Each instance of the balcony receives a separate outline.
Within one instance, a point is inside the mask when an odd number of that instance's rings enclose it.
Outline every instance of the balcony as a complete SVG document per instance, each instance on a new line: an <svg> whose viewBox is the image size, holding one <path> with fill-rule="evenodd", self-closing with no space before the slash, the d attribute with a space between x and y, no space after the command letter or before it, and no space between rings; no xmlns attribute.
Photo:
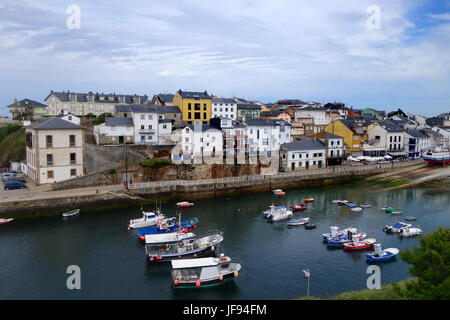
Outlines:
<svg viewBox="0 0 450 320"><path fill-rule="evenodd" d="M139 129L139 134L154 134L155 132L155 130L153 129Z"/></svg>

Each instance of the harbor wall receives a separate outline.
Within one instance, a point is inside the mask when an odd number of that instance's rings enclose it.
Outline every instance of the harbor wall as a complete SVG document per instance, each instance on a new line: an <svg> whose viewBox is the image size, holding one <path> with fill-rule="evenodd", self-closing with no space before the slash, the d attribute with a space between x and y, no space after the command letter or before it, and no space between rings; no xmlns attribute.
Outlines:
<svg viewBox="0 0 450 320"><path fill-rule="evenodd" d="M424 162L410 161L392 166L374 165L355 167L347 167L319 169L302 172L283 173L267 176L261 175L201 180L181 180L148 182L130 185L130 189L121 194L107 193L94 194L76 197L72 196L45 199L25 200L0 203L0 217L11 217L20 218L60 214L75 208L80 208L84 211L98 211L123 207L137 207L148 204L154 203L155 196L163 197L162 201L175 200L189 200L264 192L271 192L275 189L289 190L309 186L314 186L338 183L391 171L400 167L419 165Z"/></svg>

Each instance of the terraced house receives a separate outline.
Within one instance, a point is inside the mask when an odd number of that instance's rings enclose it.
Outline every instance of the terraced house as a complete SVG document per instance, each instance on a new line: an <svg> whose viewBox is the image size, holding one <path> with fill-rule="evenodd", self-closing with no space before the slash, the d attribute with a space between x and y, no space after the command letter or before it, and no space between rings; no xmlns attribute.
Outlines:
<svg viewBox="0 0 450 320"><path fill-rule="evenodd" d="M61 114L68 114L68 113L79 116L85 116L88 114L92 114L97 116L103 113L115 114L115 106L121 104L148 104L148 95L141 96L137 95L112 94L96 93L91 92L85 93L69 92L71 91L55 92L52 90L45 100L48 105L48 114L55 116Z"/></svg>
<svg viewBox="0 0 450 320"><path fill-rule="evenodd" d="M196 121L204 125L209 124L209 121L212 116L212 98L206 91L202 92L182 91L180 88L176 93L173 99L173 105L178 107L181 111L182 119L183 124L192 124Z"/></svg>
<svg viewBox="0 0 450 320"><path fill-rule="evenodd" d="M326 131L333 134L344 138L344 142L346 145L347 154L362 155L363 151L364 142L364 138L366 135L363 125L355 121L347 119L337 119L326 126Z"/></svg>

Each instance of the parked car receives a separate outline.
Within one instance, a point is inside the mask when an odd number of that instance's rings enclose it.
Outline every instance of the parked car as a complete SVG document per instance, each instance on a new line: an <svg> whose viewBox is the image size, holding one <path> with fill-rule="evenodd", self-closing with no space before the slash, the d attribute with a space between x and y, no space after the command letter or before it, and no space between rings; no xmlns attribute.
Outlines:
<svg viewBox="0 0 450 320"><path fill-rule="evenodd" d="M20 181L9 181L4 183L4 190L21 189L27 188L27 186L23 183L18 182Z"/></svg>
<svg viewBox="0 0 450 320"><path fill-rule="evenodd" d="M17 181L21 183L26 183L25 177L24 179L22 176L15 175L17 176L6 176L4 180L5 183L11 181Z"/></svg>
<svg viewBox="0 0 450 320"><path fill-rule="evenodd" d="M18 175L14 172L6 172L2 173L2 177L3 183L7 177L11 177L16 176Z"/></svg>

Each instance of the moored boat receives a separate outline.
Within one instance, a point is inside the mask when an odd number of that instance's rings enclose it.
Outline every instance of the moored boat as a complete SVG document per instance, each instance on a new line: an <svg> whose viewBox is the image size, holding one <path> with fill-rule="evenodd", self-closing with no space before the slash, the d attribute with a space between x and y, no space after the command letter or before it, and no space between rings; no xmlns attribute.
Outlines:
<svg viewBox="0 0 450 320"><path fill-rule="evenodd" d="M361 239L366 237L366 233L358 233L357 229L355 228L347 228L345 233L342 232L333 237L334 236L327 238L326 239L327 244L331 246L341 246L345 244L353 241L354 237L357 237ZM334 232L332 229L332 233L337 233L335 232Z"/></svg>
<svg viewBox="0 0 450 320"><path fill-rule="evenodd" d="M277 190L273 190L273 193L277 196L284 196L285 194L285 192L284 191L280 189L275 189Z"/></svg>
<svg viewBox="0 0 450 320"><path fill-rule="evenodd" d="M401 237L414 237L412 236L420 235L422 232L423 231L419 228L402 228L398 234Z"/></svg>
<svg viewBox="0 0 450 320"><path fill-rule="evenodd" d="M222 254L218 258L214 257L191 259L171 260L172 268L171 274L173 281L174 288L192 287L190 288L206 287L220 284L238 277L238 274L241 269L241 263L236 259L232 259L229 257Z"/></svg>
<svg viewBox="0 0 450 320"><path fill-rule="evenodd" d="M357 207L359 205L357 203L351 202L347 202L345 205L351 208Z"/></svg>
<svg viewBox="0 0 450 320"><path fill-rule="evenodd" d="M74 209L74 210L67 212L63 213L62 216L65 217L69 217L74 216L78 214L79 214L80 210L81 209Z"/></svg>
<svg viewBox="0 0 450 320"><path fill-rule="evenodd" d="M211 231L202 236L196 236L188 233L184 236L177 234L170 239L164 239L165 234L150 235L146 235L146 243L145 250L149 261L162 262L177 259L181 259L202 257L214 254L219 247L219 245L223 240L223 233L220 231Z"/></svg>
<svg viewBox="0 0 450 320"><path fill-rule="evenodd" d="M360 207L354 207L349 210L353 211L358 212L362 210L362 208Z"/></svg>
<svg viewBox="0 0 450 320"><path fill-rule="evenodd" d="M387 225L383 228L383 230L384 232L389 233L399 233L401 229L406 228L408 228L412 226L413 225L406 223L402 222L398 222L391 226Z"/></svg>
<svg viewBox="0 0 450 320"><path fill-rule="evenodd" d="M404 219L407 221L413 221L417 220L417 218L412 216L406 216Z"/></svg>
<svg viewBox="0 0 450 320"><path fill-rule="evenodd" d="M176 232L178 231L187 233L196 228L198 223L198 219L194 217L186 220L177 222L175 217L170 217L172 218L167 218L159 220L155 226L146 227L137 229L137 233L140 240L145 240L145 235L150 234L155 234Z"/></svg>
<svg viewBox="0 0 450 320"><path fill-rule="evenodd" d="M305 229L309 230L314 229L316 228L316 224L310 224L309 222L304 225Z"/></svg>
<svg viewBox="0 0 450 320"><path fill-rule="evenodd" d="M2 224L6 224L11 222L15 219L13 218L0 218L0 225Z"/></svg>
<svg viewBox="0 0 450 320"><path fill-rule="evenodd" d="M436 150L429 149L423 156L424 161L428 162L430 165L441 164L445 164L450 163L450 151L446 150L443 150L439 148L434 149Z"/></svg>
<svg viewBox="0 0 450 320"><path fill-rule="evenodd" d="M359 205L361 206L360 207L364 208L371 207L371 204L369 203L363 203Z"/></svg>
<svg viewBox="0 0 450 320"><path fill-rule="evenodd" d="M390 207L391 208L387 208L385 211L385 213L396 214L401 214L402 212L402 210Z"/></svg>
<svg viewBox="0 0 450 320"><path fill-rule="evenodd" d="M375 238L371 238L365 239L362 240L360 235L356 235L352 237L352 241L343 244L344 248L344 249L357 250L368 248L372 246L372 245L376 243L376 239Z"/></svg>
<svg viewBox="0 0 450 320"><path fill-rule="evenodd" d="M370 253L367 253L366 256L367 261L375 262L380 261L384 261L393 259L399 252L399 248L390 248L384 249L384 248L381 244L377 243L373 245L374 249L374 251Z"/></svg>
<svg viewBox="0 0 450 320"><path fill-rule="evenodd" d="M263 218L268 218L270 214L275 214L282 211L286 211L288 209L284 206L274 206L273 202L271 206L269 206L269 209L264 211L263 214Z"/></svg>
<svg viewBox="0 0 450 320"><path fill-rule="evenodd" d="M314 202L314 198L308 198L304 199L304 201L305 203L309 203Z"/></svg>
<svg viewBox="0 0 450 320"><path fill-rule="evenodd" d="M305 217L305 218L292 219L287 222L287 225L290 226L297 226L307 224L309 221L309 217Z"/></svg>
<svg viewBox="0 0 450 320"><path fill-rule="evenodd" d="M179 202L176 204L178 208L188 208L194 206L194 203L189 202L185 201L181 202Z"/></svg>
<svg viewBox="0 0 450 320"><path fill-rule="evenodd" d="M159 213L149 212L145 212L141 207L142 215L144 215L140 218L135 219L131 219L128 224L128 229L136 229L151 226L156 225L158 221L164 219L165 215L158 212Z"/></svg>
<svg viewBox="0 0 450 320"><path fill-rule="evenodd" d="M308 207L305 206L300 204L295 204L295 203L289 207L294 211L297 211L304 210Z"/></svg>
<svg viewBox="0 0 450 320"><path fill-rule="evenodd" d="M293 215L292 211L288 210L284 207L274 212L272 212L267 215L267 219L271 222L287 219Z"/></svg>

